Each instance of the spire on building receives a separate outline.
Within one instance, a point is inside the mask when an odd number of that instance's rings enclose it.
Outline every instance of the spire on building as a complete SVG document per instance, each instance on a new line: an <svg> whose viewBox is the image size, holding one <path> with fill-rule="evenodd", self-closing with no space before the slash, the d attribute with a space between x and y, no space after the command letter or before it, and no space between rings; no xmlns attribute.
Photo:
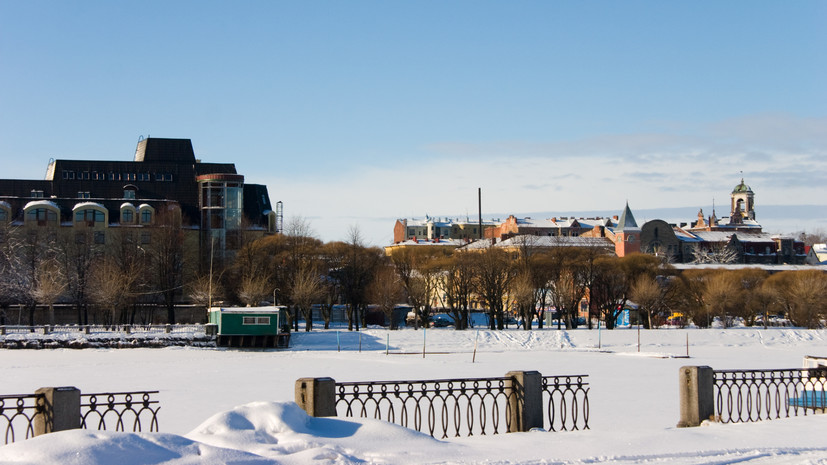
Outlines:
<svg viewBox="0 0 827 465"><path fill-rule="evenodd" d="M620 231L632 229L639 229L639 228L629 206L628 202L627 200L625 208L618 221L618 224L616 229Z"/></svg>

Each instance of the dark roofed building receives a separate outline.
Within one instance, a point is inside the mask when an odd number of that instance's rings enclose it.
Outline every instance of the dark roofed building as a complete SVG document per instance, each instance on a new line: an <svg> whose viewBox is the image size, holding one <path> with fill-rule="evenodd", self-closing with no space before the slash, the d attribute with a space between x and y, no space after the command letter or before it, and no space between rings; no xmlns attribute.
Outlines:
<svg viewBox="0 0 827 465"><path fill-rule="evenodd" d="M233 163L204 163L196 158L190 139L145 138L138 142L133 161L65 160L50 161L45 180L0 180L0 199L7 221L24 223L34 201L47 200L52 204L43 206L44 211L55 209L61 223L71 221L76 204L92 202L105 212L111 226L128 225L131 207L138 213L142 205L156 209L173 207L179 210L182 223L185 228L200 230L201 245L210 245L217 251L231 251L240 247L241 228L274 233L276 223L266 186L255 184L245 184L243 175L238 174Z"/></svg>

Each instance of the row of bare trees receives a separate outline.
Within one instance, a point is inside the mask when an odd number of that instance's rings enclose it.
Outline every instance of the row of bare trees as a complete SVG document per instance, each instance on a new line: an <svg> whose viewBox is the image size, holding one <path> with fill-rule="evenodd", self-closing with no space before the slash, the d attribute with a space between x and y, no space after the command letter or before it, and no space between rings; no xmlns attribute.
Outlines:
<svg viewBox="0 0 827 465"><path fill-rule="evenodd" d="M657 280L641 280L635 283L631 295L646 318L643 324L650 327L662 323L661 319L671 311L681 313L699 327L707 327L717 318L725 328L738 320L749 326L760 324L766 327L772 317L780 316L788 319L792 325L810 328L820 328L827 315L827 275L819 269L780 272L772 274L758 268L746 268L734 270L688 270L668 276L659 276Z"/></svg>
<svg viewBox="0 0 827 465"><path fill-rule="evenodd" d="M148 304L153 309L159 306L167 309L167 321L175 322L175 303L183 288L184 238L181 228L165 222L161 211L158 226L152 229L151 241L142 242L142 230L126 228L112 230L106 241L103 232L91 229L67 228L50 229L17 227L6 224L0 228L0 324L5 324L7 311L11 305L20 305L26 309L28 323L33 325L36 306L41 305L48 308L48 324L55 324L54 305L58 303L69 303L74 307L78 324L90 324L90 309L93 309L92 322L105 324L134 323L139 304Z"/></svg>
<svg viewBox="0 0 827 465"><path fill-rule="evenodd" d="M673 312L680 312L699 326L708 326L717 317L726 325L735 317L753 325L759 317L766 324L770 315L785 314L796 326L817 327L825 316L825 277L821 271L784 272L773 275L754 269L730 271L693 270L677 272L660 257L640 253L618 258L611 251L592 247L537 247L531 237L515 238L518 246L508 251L495 247L460 252L438 247L403 248L386 257L380 248L367 246L357 228L350 229L347 240L325 243L314 237L308 222L298 217L289 222L283 234L245 239L232 259L205 262L198 252L197 238L185 236L180 227L167 226L162 214L149 242L140 241L141 229L120 228L102 245L93 230L0 230L0 320L10 305L24 305L32 325L36 306L47 306L52 323L54 303L71 303L76 310L78 324L89 324L91 310L99 323L134 323L139 308L166 308L166 321L175 322L175 303L258 305L266 301L289 306L288 324L297 329L301 317L307 331L313 330L313 310L319 311L327 328L334 304L344 304L349 330L365 327L368 305L383 311L393 328L395 307L404 303L412 307L416 327L427 326L437 308L451 315L457 329L467 329L472 309L488 311L490 329L502 329L513 315L528 329L536 319L541 329L548 309L555 310L559 326L577 327L579 315L587 315L586 324L601 320L609 330L630 301L636 303L644 326L657 327Z"/></svg>

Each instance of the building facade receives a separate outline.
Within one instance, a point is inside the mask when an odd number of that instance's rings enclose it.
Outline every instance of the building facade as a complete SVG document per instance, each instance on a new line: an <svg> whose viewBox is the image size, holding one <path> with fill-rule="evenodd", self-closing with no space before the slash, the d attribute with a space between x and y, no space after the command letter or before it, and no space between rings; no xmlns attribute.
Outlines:
<svg viewBox="0 0 827 465"><path fill-rule="evenodd" d="M132 161L69 160L51 160L44 180L0 179L0 223L28 228L71 228L92 232L95 243L107 243L113 229L145 229L140 235L142 241L151 242L151 228L163 223L184 228L197 234L201 255L214 254L221 256L232 253L240 247L243 232L250 231L261 235L276 232L276 214L272 208L266 186L246 183L232 163L205 163L195 157L191 141L187 139L146 138L139 140Z"/></svg>

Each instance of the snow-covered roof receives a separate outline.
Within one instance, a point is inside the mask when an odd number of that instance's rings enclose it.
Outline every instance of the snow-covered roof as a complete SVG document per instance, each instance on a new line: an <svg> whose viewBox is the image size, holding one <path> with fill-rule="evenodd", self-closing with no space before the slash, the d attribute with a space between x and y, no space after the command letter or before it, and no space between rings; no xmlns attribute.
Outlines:
<svg viewBox="0 0 827 465"><path fill-rule="evenodd" d="M735 235L740 242L746 242L761 243L774 242L772 235L767 233L756 233L740 231L696 231L692 233L704 242L729 242L732 236Z"/></svg>
<svg viewBox="0 0 827 465"><path fill-rule="evenodd" d="M559 236L544 236L521 235L493 243L493 247L508 248L512 247L517 248L526 246L539 248L562 247L611 247L612 243L609 239L602 237ZM484 249L492 246L492 239L483 239L471 243L461 248L464 250L473 250Z"/></svg>
<svg viewBox="0 0 827 465"><path fill-rule="evenodd" d="M753 228L760 229L761 225L755 220L748 218L743 218L742 223L737 223L738 228ZM730 226L731 221L731 217L723 217L716 222L719 227L726 227ZM737 224L732 224L734 226Z"/></svg>
<svg viewBox="0 0 827 465"><path fill-rule="evenodd" d="M60 209L56 203L49 200L39 200L35 201L30 201L24 206L24 210L34 207L48 207L56 209Z"/></svg>
<svg viewBox="0 0 827 465"><path fill-rule="evenodd" d="M479 220L463 219L456 219L447 217L443 218L434 218L427 216L423 219L412 218L400 219L399 221L405 222L407 227L424 227L430 225L434 225L444 227L448 227L457 224L478 224ZM483 225L489 226L499 224L497 221L489 219L490 220L483 220Z"/></svg>
<svg viewBox="0 0 827 465"><path fill-rule="evenodd" d="M9 208L11 208L11 206L8 202L2 201L0 201L0 207Z"/></svg>
<svg viewBox="0 0 827 465"><path fill-rule="evenodd" d="M90 208L99 208L105 210L107 209L104 206L99 203L93 202L82 202L77 204L73 207L73 211L75 211L81 209Z"/></svg>
<svg viewBox="0 0 827 465"><path fill-rule="evenodd" d="M135 208L133 204L129 202L123 202L125 203L121 204L120 209L127 208L127 207L131 208Z"/></svg>
<svg viewBox="0 0 827 465"><path fill-rule="evenodd" d="M211 307L209 312L234 313L243 314L252 313L274 313L287 307L281 306L266 306L264 307L232 307L228 308L218 307Z"/></svg>
<svg viewBox="0 0 827 465"><path fill-rule="evenodd" d="M401 242L393 244L393 246L453 246L458 247L464 245L467 241L460 239L446 239L435 239L431 240L423 239L421 240L411 239Z"/></svg>

